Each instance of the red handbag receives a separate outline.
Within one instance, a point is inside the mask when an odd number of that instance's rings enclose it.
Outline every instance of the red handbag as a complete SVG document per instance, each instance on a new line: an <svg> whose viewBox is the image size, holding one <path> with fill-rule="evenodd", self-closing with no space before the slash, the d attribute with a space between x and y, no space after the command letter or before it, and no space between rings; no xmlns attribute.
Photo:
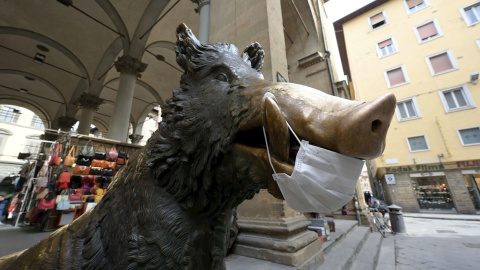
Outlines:
<svg viewBox="0 0 480 270"><path fill-rule="evenodd" d="M69 187L70 179L71 176L69 172L67 171L65 171L61 173L56 183L57 185L57 189L65 189Z"/></svg>
<svg viewBox="0 0 480 270"><path fill-rule="evenodd" d="M106 159L108 161L116 161L118 156L118 152L115 145L114 144L107 154Z"/></svg>
<svg viewBox="0 0 480 270"><path fill-rule="evenodd" d="M49 165L56 165L56 166L60 165L61 159L60 152L61 154L62 149L62 145L58 143L55 146L53 152L52 150L52 155L50 159Z"/></svg>
<svg viewBox="0 0 480 270"><path fill-rule="evenodd" d="M53 198L48 201L44 198L43 197L40 201L38 208L39 209L52 209L56 206L55 205L56 200Z"/></svg>
<svg viewBox="0 0 480 270"><path fill-rule="evenodd" d="M71 193L69 194L69 198L71 203L76 202L81 202L82 200L83 193L83 189L77 189L76 188L75 193Z"/></svg>

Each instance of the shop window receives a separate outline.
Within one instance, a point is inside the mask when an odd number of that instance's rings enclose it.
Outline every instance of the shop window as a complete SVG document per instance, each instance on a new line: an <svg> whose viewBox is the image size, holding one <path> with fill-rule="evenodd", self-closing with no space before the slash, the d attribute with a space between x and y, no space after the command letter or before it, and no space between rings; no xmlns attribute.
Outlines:
<svg viewBox="0 0 480 270"><path fill-rule="evenodd" d="M412 184L414 191L416 197L421 210L442 211L455 211L454 204L446 181L445 176L433 176L431 177L412 177Z"/></svg>
<svg viewBox="0 0 480 270"><path fill-rule="evenodd" d="M440 97L443 104L446 112L450 112L467 109L474 108L475 106L468 90L464 84L463 86L442 90L439 91Z"/></svg>
<svg viewBox="0 0 480 270"><path fill-rule="evenodd" d="M370 17L369 18L369 22L372 30L376 29L388 23L385 15L384 11L382 11Z"/></svg>
<svg viewBox="0 0 480 270"><path fill-rule="evenodd" d="M385 70L384 73L387 82L388 88L390 88L402 85L408 83L408 78L404 69L403 64L402 66L393 68L388 70Z"/></svg>
<svg viewBox="0 0 480 270"><path fill-rule="evenodd" d="M426 56L426 60L432 75L433 76L445 73L451 71L456 70L457 68L450 51L448 50L430 56Z"/></svg>
<svg viewBox="0 0 480 270"><path fill-rule="evenodd" d="M429 150L429 146L426 139L425 135L420 135L422 136L408 137L407 139L410 152L425 151Z"/></svg>
<svg viewBox="0 0 480 270"><path fill-rule="evenodd" d="M423 23L414 27L414 31L418 41L420 44L437 38L443 36L443 34L436 20L432 20L425 23Z"/></svg>
<svg viewBox="0 0 480 270"><path fill-rule="evenodd" d="M397 102L396 112L398 121L401 121L415 119L420 117L419 111L416 102L415 98L410 98L408 99L402 100Z"/></svg>
<svg viewBox="0 0 480 270"><path fill-rule="evenodd" d="M463 175L465 182L466 187L469 192L470 197L477 211L480 210L480 188L479 190L480 182L480 174L467 174Z"/></svg>
<svg viewBox="0 0 480 270"><path fill-rule="evenodd" d="M388 38L388 39L381 41L377 43L377 52L379 57L381 58L394 53L397 52L395 43L394 42L393 38Z"/></svg>
<svg viewBox="0 0 480 270"><path fill-rule="evenodd" d="M467 25L468 26L470 26L476 24L480 22L480 1L478 1L474 3L460 9L460 10Z"/></svg>
<svg viewBox="0 0 480 270"><path fill-rule="evenodd" d="M480 127L473 127L475 128L471 128L458 130L458 132L462 142L462 145L466 146L467 145L475 145L480 144Z"/></svg>
<svg viewBox="0 0 480 270"><path fill-rule="evenodd" d="M19 119L20 111L16 109L7 106L3 106L1 107L0 116L0 121L2 122L13 123L17 123L18 119Z"/></svg>
<svg viewBox="0 0 480 270"><path fill-rule="evenodd" d="M404 4L407 10L407 14L411 14L424 8L429 4L425 1L427 0L404 0Z"/></svg>

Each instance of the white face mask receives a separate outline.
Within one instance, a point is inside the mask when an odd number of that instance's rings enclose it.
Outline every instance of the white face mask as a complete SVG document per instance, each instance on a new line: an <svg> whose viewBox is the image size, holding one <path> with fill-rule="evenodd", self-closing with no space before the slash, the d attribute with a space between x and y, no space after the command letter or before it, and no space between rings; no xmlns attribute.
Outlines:
<svg viewBox="0 0 480 270"><path fill-rule="evenodd" d="M287 125L301 145L296 158L294 170L291 176L284 173L276 173L271 160L266 136L264 128L264 134L270 163L274 172L273 177L277 183L288 205L295 210L301 212L326 212L338 210L350 200L352 199L357 181L365 161L359 159L347 156L325 149L311 145L305 140L300 141L290 126L287 121Z"/></svg>

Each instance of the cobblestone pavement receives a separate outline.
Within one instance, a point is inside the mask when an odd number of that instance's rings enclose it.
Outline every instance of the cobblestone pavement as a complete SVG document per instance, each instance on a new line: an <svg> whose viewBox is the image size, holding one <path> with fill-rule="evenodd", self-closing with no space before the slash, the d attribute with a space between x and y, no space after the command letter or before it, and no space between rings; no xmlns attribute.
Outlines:
<svg viewBox="0 0 480 270"><path fill-rule="evenodd" d="M456 269L460 270L475 269L479 269L480 261L480 221L451 220L412 218L404 217L408 235L395 235L395 246L396 270L431 269Z"/></svg>

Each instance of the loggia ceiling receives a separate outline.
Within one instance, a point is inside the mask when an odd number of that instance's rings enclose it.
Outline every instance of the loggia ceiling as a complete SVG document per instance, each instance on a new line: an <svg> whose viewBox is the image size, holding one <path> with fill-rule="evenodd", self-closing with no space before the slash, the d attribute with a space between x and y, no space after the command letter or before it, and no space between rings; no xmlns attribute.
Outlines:
<svg viewBox="0 0 480 270"><path fill-rule="evenodd" d="M33 111L43 119L46 127L56 128L57 119L63 115L80 119L81 111L78 100L82 93L86 92L97 95L105 100L100 106L94 117L94 124L102 130L108 130L119 83L120 74L112 64L129 48L132 39L141 38L144 43L141 61L149 65L139 78L135 90L130 122L137 123L143 121L147 113L157 104L161 104L171 96L172 90L178 88L181 74L180 68L175 61L174 43L176 39L175 30L180 23L185 23L197 34L199 15L195 12L196 4L189 0L61 0L0 0L0 104L20 105ZM43 64L33 60L37 54L44 56ZM73 4L68 6L60 2Z"/></svg>

